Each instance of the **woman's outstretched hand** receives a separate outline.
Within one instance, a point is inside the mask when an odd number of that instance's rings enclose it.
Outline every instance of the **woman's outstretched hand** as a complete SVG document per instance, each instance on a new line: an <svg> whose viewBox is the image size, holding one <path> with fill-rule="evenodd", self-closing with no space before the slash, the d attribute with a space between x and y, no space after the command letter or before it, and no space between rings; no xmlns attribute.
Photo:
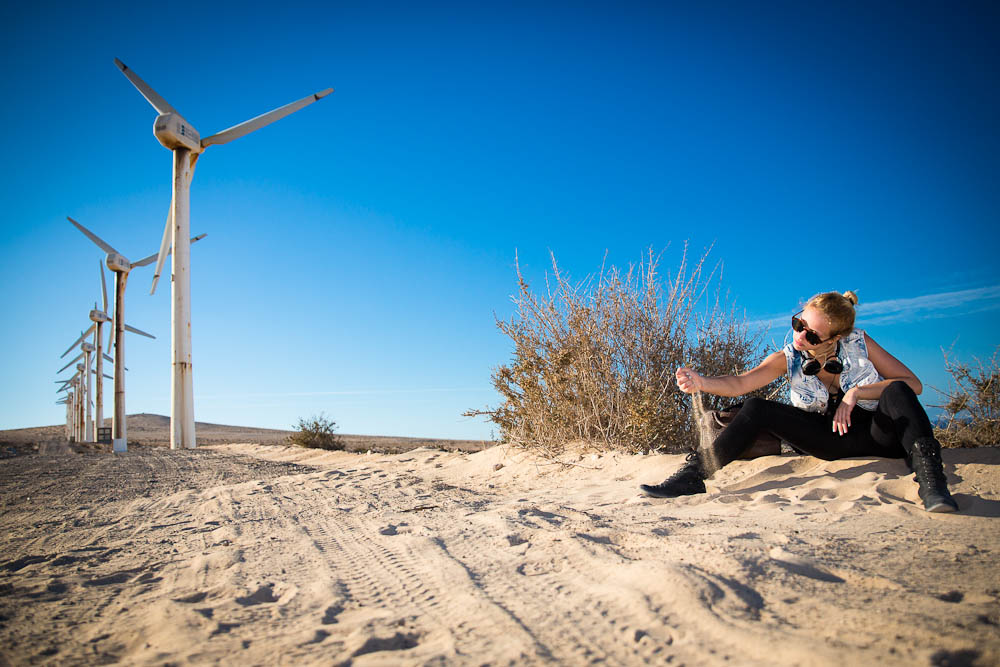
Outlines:
<svg viewBox="0 0 1000 667"><path fill-rule="evenodd" d="M682 392L692 394L698 391L703 391L704 386L703 377L695 371L687 367L682 367L677 369L676 376L678 386Z"/></svg>
<svg viewBox="0 0 1000 667"><path fill-rule="evenodd" d="M851 424L850 416L853 409L857 402L856 390L853 388L846 392L837 409L833 419L832 426L833 431L842 436L846 434Z"/></svg>

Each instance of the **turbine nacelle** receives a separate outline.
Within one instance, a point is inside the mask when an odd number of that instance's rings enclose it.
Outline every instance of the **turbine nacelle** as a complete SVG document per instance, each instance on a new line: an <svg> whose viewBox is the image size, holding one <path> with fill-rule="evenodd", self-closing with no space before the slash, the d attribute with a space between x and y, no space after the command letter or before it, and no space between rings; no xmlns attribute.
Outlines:
<svg viewBox="0 0 1000 667"><path fill-rule="evenodd" d="M118 273L127 273L132 269L132 264L123 256L115 252L107 253L106 264L111 271Z"/></svg>
<svg viewBox="0 0 1000 667"><path fill-rule="evenodd" d="M88 352L92 353L92 352L96 351L96 347L92 344L88 342L83 342L81 345L81 350L84 352Z"/></svg>
<svg viewBox="0 0 1000 667"><path fill-rule="evenodd" d="M199 133L183 117L176 113L163 113L157 117L154 123L154 135L163 146L171 150L182 148L190 150L197 154L203 150Z"/></svg>
<svg viewBox="0 0 1000 667"><path fill-rule="evenodd" d="M99 310L95 309L90 311L89 316L92 321L98 323L108 323L112 321L112 319L106 312Z"/></svg>

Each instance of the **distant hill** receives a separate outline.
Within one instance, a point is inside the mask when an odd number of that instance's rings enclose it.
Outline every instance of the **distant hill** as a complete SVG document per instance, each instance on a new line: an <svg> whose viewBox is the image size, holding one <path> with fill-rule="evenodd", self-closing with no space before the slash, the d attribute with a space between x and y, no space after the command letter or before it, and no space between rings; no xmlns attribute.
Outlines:
<svg viewBox="0 0 1000 667"><path fill-rule="evenodd" d="M493 445L488 441L476 441L340 434L349 451L403 452L420 447L429 447L451 451L479 451ZM287 444L287 439L294 431L225 425L196 421L196 438L198 445L234 443L252 443L270 445ZM170 417L161 415L141 413L127 416L127 426L129 446L147 447L169 447ZM14 447L19 451L30 451L42 443L63 442L65 438L65 426L56 425L0 431L0 446ZM86 445L86 449L98 449L97 445ZM111 419L105 419L106 425L111 427Z"/></svg>

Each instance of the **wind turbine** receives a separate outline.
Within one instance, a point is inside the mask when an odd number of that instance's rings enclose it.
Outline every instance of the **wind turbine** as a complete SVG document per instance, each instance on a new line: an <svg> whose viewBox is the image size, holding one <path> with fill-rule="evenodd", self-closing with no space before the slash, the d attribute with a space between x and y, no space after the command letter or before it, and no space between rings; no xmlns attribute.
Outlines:
<svg viewBox="0 0 1000 667"><path fill-rule="evenodd" d="M125 368L124 337L125 329L153 338L154 336L124 324L124 298L128 274L132 269L150 264L156 259L157 255L151 255L133 263L119 253L111 246L75 220L67 216L70 222L99 247L107 253L105 261L109 269L114 272L116 277L114 323L115 366L114 375L113 451L127 451L127 429L125 409L125 391L124 376ZM191 241L197 241L206 235L201 235Z"/></svg>
<svg viewBox="0 0 1000 667"><path fill-rule="evenodd" d="M171 449L196 448L193 400L193 380L190 305L190 256L188 238L190 231L190 185L197 158L209 145L220 145L241 137L276 121L330 94L334 89L329 88L251 119L203 139L195 129L163 98L116 57L115 64L159 114L154 123L154 135L162 145L173 152L172 200L153 278L151 293L155 290L169 244L173 246L172 275L172 362Z"/></svg>

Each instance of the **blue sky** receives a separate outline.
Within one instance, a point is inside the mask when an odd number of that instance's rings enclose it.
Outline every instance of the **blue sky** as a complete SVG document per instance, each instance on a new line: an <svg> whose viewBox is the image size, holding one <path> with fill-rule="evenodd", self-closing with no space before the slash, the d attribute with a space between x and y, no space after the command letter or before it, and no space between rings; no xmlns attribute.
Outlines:
<svg viewBox="0 0 1000 667"><path fill-rule="evenodd" d="M8 318L0 342L10 355L0 393L0 429L61 423L65 412L53 402L58 357L89 322L86 315L100 294L98 266L104 255L64 219L71 215L134 260L156 251L170 200L171 157L151 134L156 113L112 63L120 57L206 136L310 93L333 86L334 94L266 128L202 155L192 187L192 232L209 236L192 248L192 311L195 411L198 421L282 428L322 410L347 433L463 438L490 438L491 424L459 416L465 408L496 404L489 374L512 353L493 320L511 314L515 252L529 279L541 286L551 251L569 274L582 278L606 261L622 266L665 248L662 269L676 266L684 240L724 264L723 283L753 322L783 320L816 291L855 289L860 296L859 324L931 385L947 386L940 348L951 347L959 358L989 357L1000 340L999 189L1000 13L995 3L553 3L209 3L196 9L43 2L0 9L6 163L3 168L0 282ZM158 338L131 337L126 348L128 412L170 413L170 283L148 296L152 269L134 270L127 288L126 321Z"/></svg>

